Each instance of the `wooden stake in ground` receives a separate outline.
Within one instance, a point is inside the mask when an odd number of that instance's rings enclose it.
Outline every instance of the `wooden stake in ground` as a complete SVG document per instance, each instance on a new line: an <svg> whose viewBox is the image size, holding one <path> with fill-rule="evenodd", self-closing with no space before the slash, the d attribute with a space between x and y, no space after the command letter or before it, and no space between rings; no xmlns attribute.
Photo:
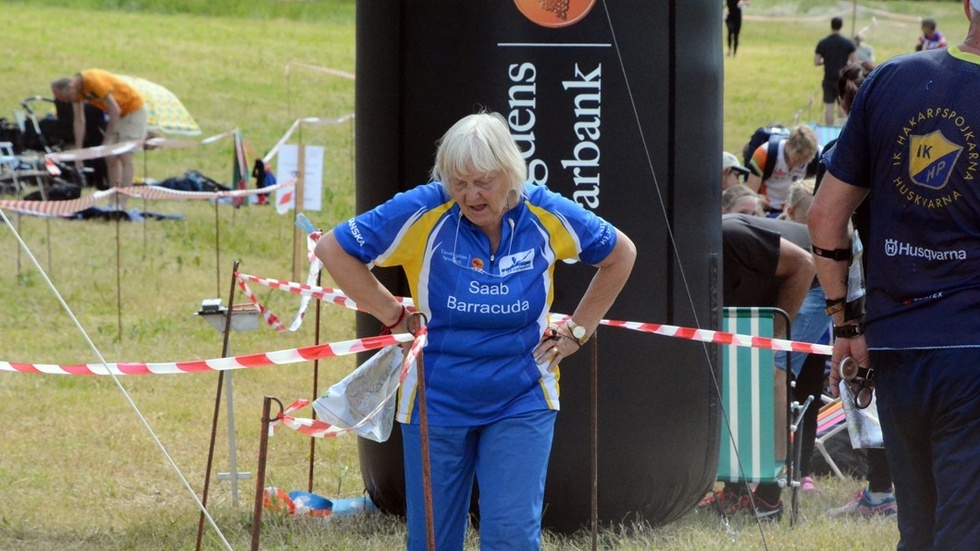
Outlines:
<svg viewBox="0 0 980 551"><path fill-rule="evenodd" d="M294 225L293 232L293 281L299 281L304 271L304 267L308 266L307 255L307 235L304 230ZM300 140L297 150L297 157L296 180L294 194L295 200L294 211L297 216L303 212L305 179L305 148L300 138Z"/></svg>
<svg viewBox="0 0 980 551"><path fill-rule="evenodd" d="M429 447L427 409L423 355L421 348L418 353L416 365L417 369L421 448L422 475L423 483L424 503L426 518L427 551L435 551L434 512L433 508L431 482L432 480ZM418 311L409 315L408 326L409 333L416 335L426 322L426 316Z"/></svg>

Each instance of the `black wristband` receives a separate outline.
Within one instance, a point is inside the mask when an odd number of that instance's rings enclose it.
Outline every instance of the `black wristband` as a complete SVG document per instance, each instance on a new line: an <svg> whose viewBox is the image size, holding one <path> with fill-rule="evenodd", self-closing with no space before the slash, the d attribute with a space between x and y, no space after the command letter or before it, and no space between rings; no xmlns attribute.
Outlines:
<svg viewBox="0 0 980 551"><path fill-rule="evenodd" d="M826 299L825 302L826 306L829 307L834 306L834 305L843 303L846 301L846 297L839 297L841 298L833 299Z"/></svg>
<svg viewBox="0 0 980 551"><path fill-rule="evenodd" d="M833 334L835 338L852 338L864 334L864 330L863 323L859 322L854 324L840 325L841 326L835 325L833 328Z"/></svg>
<svg viewBox="0 0 980 551"><path fill-rule="evenodd" d="M850 248L832 249L824 249L811 244L812 252L817 256L831 259L837 261L850 261L852 258L852 252Z"/></svg>
<svg viewBox="0 0 980 551"><path fill-rule="evenodd" d="M861 296L853 301L847 302L844 306L844 320L849 321L855 319L863 318L866 312L865 309L865 296Z"/></svg>

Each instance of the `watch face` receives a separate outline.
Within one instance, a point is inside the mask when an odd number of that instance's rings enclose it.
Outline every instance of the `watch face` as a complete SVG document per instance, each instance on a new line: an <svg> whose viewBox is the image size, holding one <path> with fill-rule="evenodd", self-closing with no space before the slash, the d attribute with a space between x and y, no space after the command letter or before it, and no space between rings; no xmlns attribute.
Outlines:
<svg viewBox="0 0 980 551"><path fill-rule="evenodd" d="M572 334L576 339L580 339L584 337L586 332L585 328L581 326L575 326L572 330Z"/></svg>

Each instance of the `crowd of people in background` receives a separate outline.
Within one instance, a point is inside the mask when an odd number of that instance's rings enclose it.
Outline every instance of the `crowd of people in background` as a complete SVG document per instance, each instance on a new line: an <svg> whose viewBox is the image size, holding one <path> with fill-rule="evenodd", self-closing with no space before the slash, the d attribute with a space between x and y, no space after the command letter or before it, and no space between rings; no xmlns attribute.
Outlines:
<svg viewBox="0 0 980 551"><path fill-rule="evenodd" d="M980 196L961 185L976 172L975 162L958 156L943 160L917 155L908 144L897 153L880 143L902 134L906 140L939 135L954 149L966 138L965 151L976 146L955 125L923 113L937 107L955 109L969 127L980 122L974 91L980 80L980 0L963 0L970 26L963 44L951 46L933 18L922 19L915 55L898 56L877 70L874 50L860 33L851 40L841 35L842 17L831 18L831 34L817 43L813 64L823 67L824 124L841 126L841 137L818 145L806 124L755 148L744 164L729 151L722 154L722 198L725 304L772 306L778 302L793 318L795 340L818 342L800 337L794 326L803 315L811 315L834 342L832 361L820 356L814 364L820 384L804 383L807 366L792 374L797 379L797 401L808 393L837 395L860 390L855 380L841 382L840 362L847 355L873 372L885 447L867 449L867 483L845 505L827 512L831 516L897 516L901 549L973 549L980 540L980 524L967 506L978 473L973 430L980 412L967 395L980 387L974 308L959 308L980 285L968 262L957 263L932 276L921 263L881 246L882 233L937 250L954 245L969 250L957 258L962 261L978 247L964 238L978 230L973 207ZM700 504L728 514L744 509L762 520L782 511L779 490L759 483L747 499L750 484L728 485L708 495ZM940 212L910 208L906 196L891 189L908 180L923 187L923 193L949 186L960 196L970 195ZM867 276L867 307L862 300L851 300L853 263ZM748 296L738 288L737 278L751 271L758 289L767 289L766 295ZM814 309L805 307L809 297L792 282L814 277ZM800 470L807 475L807 445L816 435L803 424L804 462ZM902 122L918 117L924 122L911 139ZM855 255L852 243L874 237L867 254ZM808 262L789 261L796 249L807 249ZM805 170L812 159L818 160L814 175ZM814 488L813 480L804 476L803 489ZM929 86L913 86L928 74ZM955 385L957 397L947 397Z"/></svg>

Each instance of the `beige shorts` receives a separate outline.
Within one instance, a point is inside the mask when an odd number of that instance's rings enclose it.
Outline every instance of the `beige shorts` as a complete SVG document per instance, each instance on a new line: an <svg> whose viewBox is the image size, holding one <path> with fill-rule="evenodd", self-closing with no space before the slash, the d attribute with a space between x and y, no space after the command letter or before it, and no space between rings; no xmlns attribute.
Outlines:
<svg viewBox="0 0 980 551"><path fill-rule="evenodd" d="M147 131L147 110L145 106L140 109L129 114L121 118L116 128L113 136L110 136L110 143L117 143L125 141L140 140L145 139Z"/></svg>

